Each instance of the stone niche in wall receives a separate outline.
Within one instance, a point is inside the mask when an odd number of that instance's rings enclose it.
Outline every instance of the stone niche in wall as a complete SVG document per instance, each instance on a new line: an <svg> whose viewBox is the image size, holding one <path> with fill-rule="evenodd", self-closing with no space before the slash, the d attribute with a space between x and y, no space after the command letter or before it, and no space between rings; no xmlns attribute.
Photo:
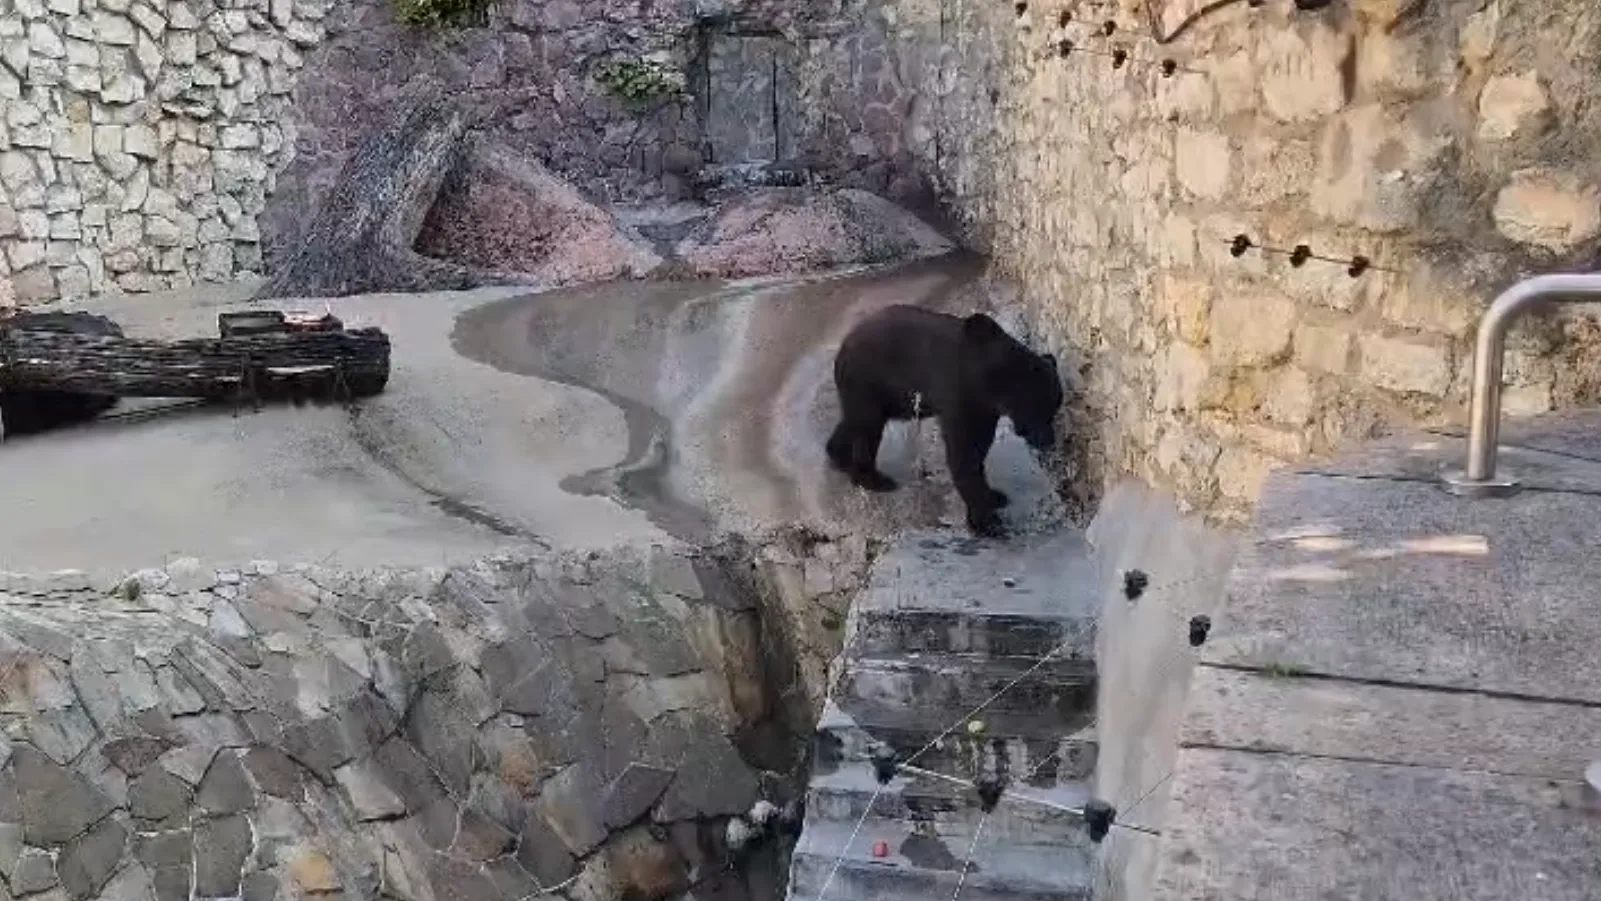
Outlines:
<svg viewBox="0 0 1601 901"><path fill-rule="evenodd" d="M716 19L701 23L694 75L707 178L714 183L791 183L815 181L870 190L901 202L926 200L925 182L904 137L917 85L903 75L904 59L877 7L871 4L833 5L814 3L798 9L770 10L757 4L737 17Z"/></svg>

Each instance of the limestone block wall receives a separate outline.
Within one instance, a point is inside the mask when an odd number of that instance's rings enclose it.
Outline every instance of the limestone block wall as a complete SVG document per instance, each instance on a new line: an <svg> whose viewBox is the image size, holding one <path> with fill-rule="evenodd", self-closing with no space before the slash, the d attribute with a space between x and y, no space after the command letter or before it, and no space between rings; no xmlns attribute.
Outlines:
<svg viewBox="0 0 1601 901"><path fill-rule="evenodd" d="M1149 39L1142 3L1060 2L981 4L903 0L896 4L904 32L938 37L920 90L931 101L929 139L917 146L976 239L993 250L998 270L1021 284L1028 313L1042 336L1085 364L1083 428L1106 477L1125 471L1174 488L1191 504L1228 513L1243 513L1270 466L1363 439L1397 422L1436 422L1456 414L1465 402L1473 327L1488 300L1523 274L1592 265L1601 226L1601 10L1583 0L1530 4L1480 0L1358 0L1303 14L1288 2L1233 6L1202 20L1166 47ZM1509 358L1508 412L1529 413L1594 400L1601 357L1593 321L1567 318L1531 324ZM1226 242L1241 232L1261 244L1346 258L1359 253L1385 269L1350 279L1344 266L1250 252L1236 259ZM1193 0L1155 3L1167 31L1202 4ZM1182 68L1164 78L1158 64L1166 56ZM1111 53L1126 49L1130 61L1114 69ZM1064 38L1079 50L1060 55Z"/></svg>
<svg viewBox="0 0 1601 901"><path fill-rule="evenodd" d="M274 185L275 172L293 152L295 133L288 100L305 51L322 37L323 0L0 0L0 286L9 283L4 300L33 303L116 290L135 292L183 287L198 281L221 281L262 267L256 219Z"/></svg>

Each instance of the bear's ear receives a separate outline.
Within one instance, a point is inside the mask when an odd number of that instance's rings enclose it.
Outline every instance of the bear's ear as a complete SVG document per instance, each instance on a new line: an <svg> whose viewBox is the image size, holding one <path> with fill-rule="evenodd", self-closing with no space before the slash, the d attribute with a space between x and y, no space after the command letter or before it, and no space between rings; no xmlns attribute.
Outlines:
<svg viewBox="0 0 1601 901"><path fill-rule="evenodd" d="M1007 333L990 317L983 313L973 313L964 319L963 326L963 336L967 341L980 344L1004 339Z"/></svg>

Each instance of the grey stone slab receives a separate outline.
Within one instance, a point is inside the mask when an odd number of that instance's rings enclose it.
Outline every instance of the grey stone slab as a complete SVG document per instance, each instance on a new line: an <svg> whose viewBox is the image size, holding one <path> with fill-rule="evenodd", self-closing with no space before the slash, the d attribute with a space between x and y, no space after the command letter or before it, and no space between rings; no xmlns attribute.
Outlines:
<svg viewBox="0 0 1601 901"><path fill-rule="evenodd" d="M674 777L672 770L641 764L631 764L613 782L607 789L602 802L602 818L609 829L621 828L637 820L650 809L663 794Z"/></svg>
<svg viewBox="0 0 1601 901"><path fill-rule="evenodd" d="M608 832L601 818L601 784L592 769L583 762L569 766L546 781L539 796L533 803L534 813L544 820L574 856L583 857L606 840Z"/></svg>
<svg viewBox="0 0 1601 901"><path fill-rule="evenodd" d="M359 821L388 819L402 815L407 811L403 798L386 784L377 765L371 761L357 761L335 769L335 776Z"/></svg>
<svg viewBox="0 0 1601 901"><path fill-rule="evenodd" d="M1566 780L1579 779L1585 767L1601 750L1601 709L1569 704L1542 703L1481 695L1320 679L1302 679L1199 667L1193 677L1180 740L1185 745L1302 754Z"/></svg>
<svg viewBox="0 0 1601 901"><path fill-rule="evenodd" d="M244 755L243 764L259 789L267 794L292 801L299 801L303 795L303 790L300 767L282 752L272 747L259 746L250 748Z"/></svg>
<svg viewBox="0 0 1601 901"><path fill-rule="evenodd" d="M238 894L244 864L252 848L252 831L248 819L241 814L202 822L194 829L194 891L202 897L230 897Z"/></svg>
<svg viewBox="0 0 1601 901"><path fill-rule="evenodd" d="M450 693L434 690L421 692L414 703L405 725L405 733L409 742L431 766L435 773L451 791L459 796L468 793L473 767L473 745L474 725L463 718Z"/></svg>
<svg viewBox="0 0 1601 901"><path fill-rule="evenodd" d="M57 866L62 884L72 898L95 898L108 883L120 864L129 836L128 830L114 818L108 817L88 832L69 843L63 848Z"/></svg>
<svg viewBox="0 0 1601 901"><path fill-rule="evenodd" d="M129 811L137 819L145 822L146 828L187 822L192 795L191 785L162 768L154 767L148 769L130 783L128 794Z"/></svg>
<svg viewBox="0 0 1601 901"><path fill-rule="evenodd" d="M1416 767L1302 758L1294 756L1197 749L1183 752L1173 786L1173 812L1164 828L1164 850L1151 901L1333 899L1376 901L1593 901L1601 881L1601 819L1577 805L1577 783Z"/></svg>
<svg viewBox="0 0 1601 901"><path fill-rule="evenodd" d="M508 830L484 812L468 806L461 809L456 838L450 852L459 858L481 862L492 860L515 850L518 834Z"/></svg>
<svg viewBox="0 0 1601 901"><path fill-rule="evenodd" d="M255 790L247 775L239 755L230 749L224 749L216 755L201 781L195 796L195 802L202 810L214 816L238 813L249 809L255 805Z"/></svg>
<svg viewBox="0 0 1601 901"><path fill-rule="evenodd" d="M27 844L38 846L60 845L81 834L113 809L113 802L99 789L79 774L59 767L34 750L23 746L13 752L13 763Z"/></svg>
<svg viewBox="0 0 1601 901"><path fill-rule="evenodd" d="M409 811L417 812L445 795L445 788L423 757L405 740L397 736L389 740L376 751L373 762L381 771L386 784L400 796Z"/></svg>
<svg viewBox="0 0 1601 901"><path fill-rule="evenodd" d="M11 890L18 895L26 895L41 892L57 885L59 881L56 863L50 852L37 848L25 847L21 851L8 880Z"/></svg>
<svg viewBox="0 0 1601 901"><path fill-rule="evenodd" d="M171 747L170 743L162 739L148 736L133 736L109 741L102 746L101 751L110 763L131 777L136 777Z"/></svg>
<svg viewBox="0 0 1601 901"><path fill-rule="evenodd" d="M1601 617L1595 616L1595 585L1601 584L1601 555L1594 553L1601 533L1585 524L1601 522L1601 496L1534 491L1495 501L1462 500L1424 483L1288 474L1271 478L1259 506L1255 537L1242 551L1229 580L1229 597L1201 654L1207 662L1256 668L1286 666L1349 678L1430 684L1601 703Z"/></svg>

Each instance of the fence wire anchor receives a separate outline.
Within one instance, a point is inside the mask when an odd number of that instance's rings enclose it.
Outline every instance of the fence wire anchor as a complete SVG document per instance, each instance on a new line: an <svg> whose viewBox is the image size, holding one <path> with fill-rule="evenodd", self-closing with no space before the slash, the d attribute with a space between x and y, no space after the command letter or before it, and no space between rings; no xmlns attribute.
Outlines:
<svg viewBox="0 0 1601 901"><path fill-rule="evenodd" d="M994 774L985 774L978 777L974 782L974 786L979 798L981 811L986 814L993 812L1004 792L1006 786L1004 778Z"/></svg>
<svg viewBox="0 0 1601 901"><path fill-rule="evenodd" d="M1106 801L1098 800L1092 800L1083 807L1083 814L1088 830L1089 837L1093 843L1099 844L1103 841L1116 821L1116 808Z"/></svg>
<svg viewBox="0 0 1601 901"><path fill-rule="evenodd" d="M895 750L885 745L881 744L874 747L871 753L871 758L877 782L881 785L887 785L896 775L899 769L899 764Z"/></svg>
<svg viewBox="0 0 1601 901"><path fill-rule="evenodd" d="M1127 600L1131 601L1136 600L1143 595L1149 584L1149 576L1141 570L1133 569L1123 572L1122 589Z"/></svg>

